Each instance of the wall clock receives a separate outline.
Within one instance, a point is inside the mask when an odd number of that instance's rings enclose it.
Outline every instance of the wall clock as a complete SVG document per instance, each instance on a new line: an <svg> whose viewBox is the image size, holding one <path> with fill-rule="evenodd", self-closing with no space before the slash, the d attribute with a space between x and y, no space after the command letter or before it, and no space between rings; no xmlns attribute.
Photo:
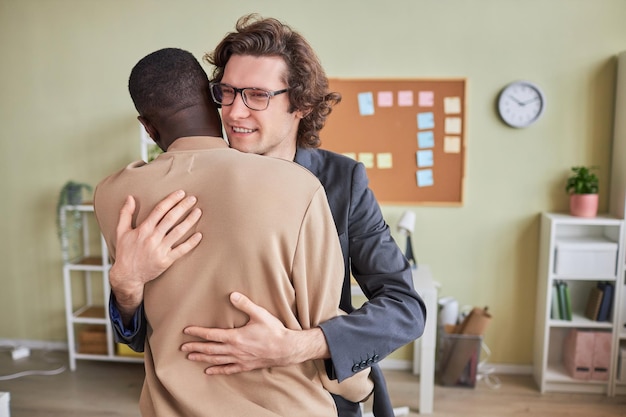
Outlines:
<svg viewBox="0 0 626 417"><path fill-rule="evenodd" d="M539 119L545 108L545 98L543 93L539 87L534 84L527 81L516 81L505 86L498 96L497 110L502 120L511 127L520 128L528 127Z"/></svg>

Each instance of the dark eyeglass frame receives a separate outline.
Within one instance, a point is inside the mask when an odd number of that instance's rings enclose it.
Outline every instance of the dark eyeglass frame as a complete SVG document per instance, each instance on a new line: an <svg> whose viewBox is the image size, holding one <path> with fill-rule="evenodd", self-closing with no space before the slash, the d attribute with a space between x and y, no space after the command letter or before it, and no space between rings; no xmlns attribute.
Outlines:
<svg viewBox="0 0 626 417"><path fill-rule="evenodd" d="M210 92L214 102L222 106L229 106L233 104L236 98L238 92L241 96L243 102L248 109L255 111L261 111L266 110L269 106L271 98L289 91L289 88L272 91L254 87L238 88L226 83L212 82L210 84ZM261 108L255 108L250 106L247 98L246 91L253 91L257 93L263 93L266 95L267 99L265 107ZM214 87L222 87L222 86L230 88L234 90L233 98L230 103L226 103L222 100L218 100L214 91Z"/></svg>

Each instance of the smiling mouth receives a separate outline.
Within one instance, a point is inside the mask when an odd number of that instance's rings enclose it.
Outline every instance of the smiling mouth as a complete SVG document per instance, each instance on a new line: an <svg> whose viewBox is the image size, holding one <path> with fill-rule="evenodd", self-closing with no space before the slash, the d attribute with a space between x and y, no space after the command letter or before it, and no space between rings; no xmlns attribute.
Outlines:
<svg viewBox="0 0 626 417"><path fill-rule="evenodd" d="M236 133L251 133L255 131L253 129L249 129L240 127L234 127L233 125L232 130Z"/></svg>

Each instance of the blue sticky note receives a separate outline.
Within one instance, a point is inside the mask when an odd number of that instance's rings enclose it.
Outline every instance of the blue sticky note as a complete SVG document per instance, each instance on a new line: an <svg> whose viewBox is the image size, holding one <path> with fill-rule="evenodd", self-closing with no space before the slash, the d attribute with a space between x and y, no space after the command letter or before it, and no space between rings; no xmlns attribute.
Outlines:
<svg viewBox="0 0 626 417"><path fill-rule="evenodd" d="M435 125L434 120L434 114L431 112L426 112L422 113L418 113L417 115L417 119L418 129L433 129Z"/></svg>
<svg viewBox="0 0 626 417"><path fill-rule="evenodd" d="M433 165L433 151L431 150L419 150L421 151L417 151L417 166L420 167L432 167Z"/></svg>
<svg viewBox="0 0 626 417"><path fill-rule="evenodd" d="M419 148L434 148L434 136L433 131L423 131L417 133L418 145Z"/></svg>
<svg viewBox="0 0 626 417"><path fill-rule="evenodd" d="M417 184L419 187L432 186L434 183L433 177L433 173L431 169L425 169L423 170L418 170L416 174L417 180Z"/></svg>
<svg viewBox="0 0 626 417"><path fill-rule="evenodd" d="M372 92L363 92L358 94L358 99L359 111L362 116L373 115L374 113L374 101Z"/></svg>

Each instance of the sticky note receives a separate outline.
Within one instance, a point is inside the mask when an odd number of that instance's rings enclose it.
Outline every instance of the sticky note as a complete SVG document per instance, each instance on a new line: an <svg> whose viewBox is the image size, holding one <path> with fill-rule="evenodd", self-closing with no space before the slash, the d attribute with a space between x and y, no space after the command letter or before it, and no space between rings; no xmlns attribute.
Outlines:
<svg viewBox="0 0 626 417"><path fill-rule="evenodd" d="M390 153L378 153L377 156L377 167L380 169L390 169L393 167L392 154Z"/></svg>
<svg viewBox="0 0 626 417"><path fill-rule="evenodd" d="M420 107L432 107L434 103L434 92L430 91L420 91L418 95L418 102Z"/></svg>
<svg viewBox="0 0 626 417"><path fill-rule="evenodd" d="M373 92L363 92L358 94L358 99L359 111L362 116L373 115L374 113L374 109Z"/></svg>
<svg viewBox="0 0 626 417"><path fill-rule="evenodd" d="M356 157L356 153L352 152L345 152L347 153L342 153L342 155L343 155L354 160L358 159Z"/></svg>
<svg viewBox="0 0 626 417"><path fill-rule="evenodd" d="M447 153L460 153L461 147L461 142L460 137L456 136L445 136L444 139L444 152Z"/></svg>
<svg viewBox="0 0 626 417"><path fill-rule="evenodd" d="M447 114L457 114L461 113L461 102L460 97L445 97L444 100L444 113Z"/></svg>
<svg viewBox="0 0 626 417"><path fill-rule="evenodd" d="M434 184L433 174L432 169L425 169L421 170L418 170L416 174L417 183L418 187L422 187L431 186Z"/></svg>
<svg viewBox="0 0 626 417"><path fill-rule="evenodd" d="M374 157L373 153L359 153L358 156L358 161L362 163L363 163L366 168L373 168L374 166Z"/></svg>
<svg viewBox="0 0 626 417"><path fill-rule="evenodd" d="M425 112L423 113L418 113L417 115L417 119L418 129L422 130L423 129L430 129L434 128L435 124L434 123L434 114L431 112Z"/></svg>
<svg viewBox="0 0 626 417"><path fill-rule="evenodd" d="M405 91L399 91L398 94L398 106L405 107L413 106L413 91L407 90L403 90Z"/></svg>
<svg viewBox="0 0 626 417"><path fill-rule="evenodd" d="M434 146L434 136L433 131L422 131L417 133L418 147L421 148L433 148Z"/></svg>
<svg viewBox="0 0 626 417"><path fill-rule="evenodd" d="M445 120L445 126L444 130L446 134L460 134L462 127L461 118L457 117L446 117Z"/></svg>
<svg viewBox="0 0 626 417"><path fill-rule="evenodd" d="M377 99L378 107L392 107L393 105L393 93L390 91L379 91Z"/></svg>
<svg viewBox="0 0 626 417"><path fill-rule="evenodd" d="M433 165L433 151L431 150L420 150L422 151L417 151L417 166L420 167L432 167Z"/></svg>

